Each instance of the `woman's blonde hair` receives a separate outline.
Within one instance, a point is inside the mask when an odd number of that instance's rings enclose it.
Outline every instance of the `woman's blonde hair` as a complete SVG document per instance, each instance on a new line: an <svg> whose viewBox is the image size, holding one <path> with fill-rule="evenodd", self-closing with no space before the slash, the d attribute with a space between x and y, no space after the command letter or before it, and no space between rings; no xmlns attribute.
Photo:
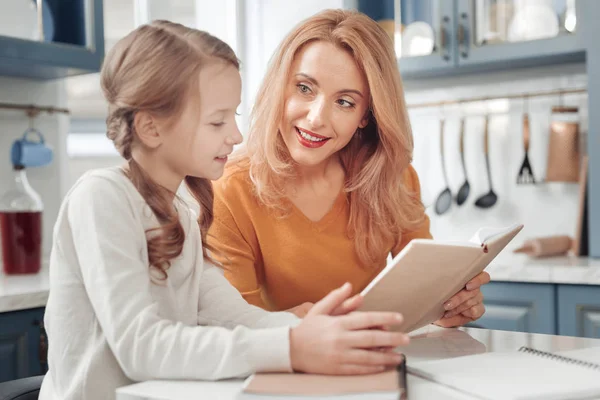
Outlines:
<svg viewBox="0 0 600 400"><path fill-rule="evenodd" d="M346 173L345 189L349 194L350 217L347 229L349 236L354 238L357 253L363 265L371 265L397 241L402 232L415 229L424 217L424 208L420 200L405 185L405 172L412 160L413 139L405 103L402 84L391 40L385 31L374 21L362 13L348 10L326 10L309 18L296 27L281 43L273 57L256 99L252 114L250 131L246 146L236 158L241 164L249 163L250 173L258 197L267 206L282 208L282 199L285 195L284 181L294 178L295 169L287 148L279 132L284 113L285 95L294 58L303 47L312 42L319 41L329 42L352 55L367 81L371 93L368 126L357 131L350 142L339 154Z"/></svg>
<svg viewBox="0 0 600 400"><path fill-rule="evenodd" d="M132 157L132 149L138 142L135 130L134 117L137 112L144 111L159 117L175 119L181 112L190 95L197 95L192 91L197 87L200 68L211 62L224 61L239 69L239 62L234 52L227 44L205 32L167 21L158 20L139 27L118 42L109 52L104 61L101 73L101 85L109 106L107 121L107 135L120 153L129 163L128 176L150 207L161 225L147 232L147 243L150 266L160 269L164 279L171 260L181 253L185 237L183 228L172 205L173 193L153 181ZM199 223L203 242L203 254L207 258L206 234L213 219L213 192L211 182L207 179L188 176L185 180L188 189L200 205Z"/></svg>

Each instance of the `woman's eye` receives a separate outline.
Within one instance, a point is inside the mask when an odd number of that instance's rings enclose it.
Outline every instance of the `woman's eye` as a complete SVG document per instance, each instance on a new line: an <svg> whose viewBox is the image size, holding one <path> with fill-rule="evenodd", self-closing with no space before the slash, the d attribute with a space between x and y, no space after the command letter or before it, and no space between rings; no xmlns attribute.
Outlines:
<svg viewBox="0 0 600 400"><path fill-rule="evenodd" d="M219 127L223 126L226 123L224 122L214 122L216 123L211 123L212 126Z"/></svg>
<svg viewBox="0 0 600 400"><path fill-rule="evenodd" d="M347 100L341 99L339 101L338 99L338 104L345 108L351 108L355 106L354 103L351 102Z"/></svg>
<svg viewBox="0 0 600 400"><path fill-rule="evenodd" d="M311 91L309 87L306 85L301 83L297 85L298 88L301 93L309 93Z"/></svg>

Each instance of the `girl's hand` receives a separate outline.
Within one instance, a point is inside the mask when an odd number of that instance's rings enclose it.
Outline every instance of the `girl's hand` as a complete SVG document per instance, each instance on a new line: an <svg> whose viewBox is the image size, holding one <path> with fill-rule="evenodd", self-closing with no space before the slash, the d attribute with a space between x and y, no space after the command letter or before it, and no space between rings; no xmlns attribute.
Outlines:
<svg viewBox="0 0 600 400"><path fill-rule="evenodd" d="M343 315L333 315L336 311L345 310L359 300L349 299L352 285L346 284L327 295L324 299L315 304L306 315L301 323L290 330L290 353L292 368L296 371L312 373L339 375L346 374L366 374L380 372L390 366L398 365L401 356L392 350L398 346L409 343L409 336L403 333L386 331L388 327L399 324L403 321L401 314L388 312L353 312Z"/></svg>
<svg viewBox="0 0 600 400"><path fill-rule="evenodd" d="M295 307L291 308L285 311L295 314L298 317L303 319L310 310L314 304L315 303L305 302Z"/></svg>
<svg viewBox="0 0 600 400"><path fill-rule="evenodd" d="M346 300L329 315L344 315L354 311L359 308L363 301L363 297L359 294L358 294ZM310 302L306 302L285 311L295 314L298 318L304 318L314 305L315 304Z"/></svg>

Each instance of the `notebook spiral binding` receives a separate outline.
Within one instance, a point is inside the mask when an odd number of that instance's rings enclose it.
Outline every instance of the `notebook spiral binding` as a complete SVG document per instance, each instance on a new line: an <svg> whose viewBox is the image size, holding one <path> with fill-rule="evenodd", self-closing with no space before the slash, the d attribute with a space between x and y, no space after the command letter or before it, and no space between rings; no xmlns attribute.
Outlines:
<svg viewBox="0 0 600 400"><path fill-rule="evenodd" d="M595 370L600 371L600 364L579 360L568 357L562 356L547 352L526 347L520 347L518 351L555 360L558 361L567 363L577 365Z"/></svg>

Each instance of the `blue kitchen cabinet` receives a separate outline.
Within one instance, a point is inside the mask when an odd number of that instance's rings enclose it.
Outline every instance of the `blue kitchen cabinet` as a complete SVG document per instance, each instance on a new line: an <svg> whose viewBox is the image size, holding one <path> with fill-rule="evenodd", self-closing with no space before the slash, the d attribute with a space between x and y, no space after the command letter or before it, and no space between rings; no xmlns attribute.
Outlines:
<svg viewBox="0 0 600 400"><path fill-rule="evenodd" d="M600 338L600 286L574 285L559 285L558 290L558 305L559 335Z"/></svg>
<svg viewBox="0 0 600 400"><path fill-rule="evenodd" d="M0 382L42 374L46 372L47 366L47 343L43 325L44 307L26 310L0 313Z"/></svg>
<svg viewBox="0 0 600 400"><path fill-rule="evenodd" d="M474 0L359 0L354 2L348 1L347 5L365 13L377 21L389 25L389 20L401 15L403 30L412 22L425 22L433 28L435 44L434 51L429 55L411 57L397 53L400 70L404 79L416 79L430 77L478 73L490 71L510 70L515 68L548 66L563 63L585 63L588 48L583 35L593 35L592 27L585 25L587 14L597 14L596 6L588 0L551 0L552 8L517 9L517 5L524 6L536 5L513 1ZM555 18L560 25L556 36L530 40L527 36L552 24L544 21L542 17ZM566 15L575 22L574 29L565 21ZM402 41L410 40L410 35L403 35ZM519 25L513 21L525 21Z"/></svg>
<svg viewBox="0 0 600 400"><path fill-rule="evenodd" d="M499 2L491 0L457 0L456 31L458 68L466 72L471 70L484 71L494 69L503 69L564 63L585 62L585 46L582 35L581 14L585 12L584 4L569 0L552 0L552 8L539 6L533 3ZM530 35L539 35L545 29L551 37L535 39ZM517 3L522 7L516 8ZM553 26L557 26L555 33Z"/></svg>
<svg viewBox="0 0 600 400"><path fill-rule="evenodd" d="M556 289L554 285L510 282L492 282L482 287L486 311L482 318L469 325L489 329L550 334L556 334L556 309L555 305Z"/></svg>
<svg viewBox="0 0 600 400"><path fill-rule="evenodd" d="M45 41L29 40L5 36L0 36L0 75L45 80L96 72L100 70L104 55L103 0L44 0L42 4Z"/></svg>
<svg viewBox="0 0 600 400"><path fill-rule="evenodd" d="M404 47L393 38L399 68L403 77L421 76L427 74L442 74L447 70L454 67L456 63L454 17L455 15L453 1L441 0L402 0L398 1L390 0L359 0L356 8L376 21L393 37L394 24L398 17L395 4L400 3L401 9L400 15L402 31L410 24L414 22L429 24L433 32L433 49L430 54L416 55L420 52L418 47L424 43L418 40L411 42L403 34ZM414 32L419 29L414 27L409 28Z"/></svg>

